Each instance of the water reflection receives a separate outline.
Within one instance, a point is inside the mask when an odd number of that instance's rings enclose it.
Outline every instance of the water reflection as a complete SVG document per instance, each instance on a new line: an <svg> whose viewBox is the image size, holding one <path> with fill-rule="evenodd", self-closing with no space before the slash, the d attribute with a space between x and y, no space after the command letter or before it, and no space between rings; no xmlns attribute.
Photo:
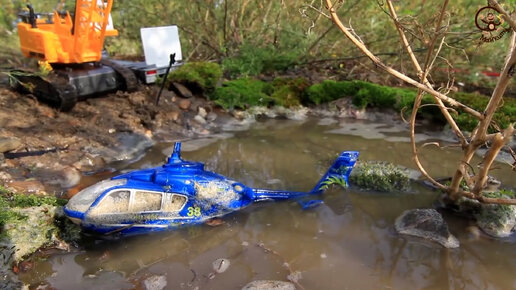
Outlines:
<svg viewBox="0 0 516 290"><path fill-rule="evenodd" d="M451 288L510 289L516 287L516 249L514 243L495 240L482 236L478 239L470 239L465 229L469 222L446 214L452 232L459 238L462 247L452 250L444 249L438 245L415 238L402 237L393 232L394 219L407 209L432 207L438 194L414 183L411 193L402 194L361 192L353 188L347 191L333 189L323 195L324 205L304 212L297 203L291 201L255 204L241 212L225 217L223 225L217 227L199 226L163 234L137 237L115 241L95 241L78 253L61 254L37 263L33 271L22 275L23 280L33 285L44 283L60 289L73 285L82 285L86 288L122 288L141 287L143 279L151 275L166 276L167 288L238 289L253 280L264 279L286 280L288 275L301 274L300 284L307 289L374 289L383 288L406 289L441 289ZM206 167L250 186L278 189L310 190L338 152L345 150L361 150L361 160L384 160L415 168L407 154L410 150L409 144L375 139L366 139L358 134L347 135L328 133L332 130L340 128L342 124L307 122L271 121L258 124L249 131L235 132L233 137L216 140L207 146L183 154L183 158L206 162ZM430 173L444 175L452 172L460 157L458 150L427 147L421 151ZM148 152L146 157L130 167L155 166L165 159L163 152L172 144L160 144ZM231 264L226 273L214 274L211 263L219 258L230 258ZM515 185L512 173L499 169L495 174L505 183ZM386 134L384 126L375 126Z"/></svg>

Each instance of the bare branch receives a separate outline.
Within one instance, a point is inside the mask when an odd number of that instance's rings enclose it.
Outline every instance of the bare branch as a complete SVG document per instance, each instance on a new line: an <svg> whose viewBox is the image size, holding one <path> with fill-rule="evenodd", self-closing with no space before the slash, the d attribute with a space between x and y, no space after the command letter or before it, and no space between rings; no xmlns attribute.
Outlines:
<svg viewBox="0 0 516 290"><path fill-rule="evenodd" d="M422 84L418 82L398 71L386 65L376 56L368 49L356 38L348 30L342 23L339 18L330 0L325 0L329 8L330 13L331 17L334 22L350 41L374 62L377 66L383 70L399 79L408 83L409 84L414 86L419 89L435 96L441 100L446 102L452 106L456 107L470 114L481 121L484 117L484 115L471 108L443 94L436 91L432 88Z"/></svg>

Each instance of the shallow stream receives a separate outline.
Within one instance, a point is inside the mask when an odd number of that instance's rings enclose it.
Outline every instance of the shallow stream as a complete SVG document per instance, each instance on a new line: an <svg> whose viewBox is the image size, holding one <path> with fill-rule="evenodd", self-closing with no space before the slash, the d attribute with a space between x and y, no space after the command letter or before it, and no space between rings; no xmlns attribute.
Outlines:
<svg viewBox="0 0 516 290"><path fill-rule="evenodd" d="M82 250L49 254L48 258L36 261L33 269L20 275L21 280L33 286L47 285L57 289L104 289L139 288L148 277L158 276L168 289L239 289L252 280L293 280L306 289L445 289L449 288L488 289L516 289L516 244L513 240L496 240L476 233L473 222L443 212L453 234L461 241L459 249L444 249L440 245L396 234L393 227L394 220L406 209L433 207L438 193L415 183L410 193L371 193L352 188L344 191L335 187L321 196L325 203L311 210L302 210L296 202L266 202L253 205L240 212L224 217L223 224L215 227L204 225L161 234L134 237L117 240L89 240ZM183 142L183 159L205 162L207 169L235 179L249 186L277 189L310 190L338 153L344 150L360 150L360 160L385 160L414 169L405 126L365 121L349 121L340 124L329 119L302 121L271 120L254 124L249 130L225 133L216 138ZM460 157L459 150L453 147L441 148L428 146L421 150L428 171L435 176L450 176ZM159 144L149 150L142 159L121 170L160 165L171 151L172 144ZM499 163L493 174L507 185L516 186L514 175L506 164ZM230 265L225 272L216 274L211 263L220 258L229 259ZM444 136L440 131L417 136L422 143Z"/></svg>

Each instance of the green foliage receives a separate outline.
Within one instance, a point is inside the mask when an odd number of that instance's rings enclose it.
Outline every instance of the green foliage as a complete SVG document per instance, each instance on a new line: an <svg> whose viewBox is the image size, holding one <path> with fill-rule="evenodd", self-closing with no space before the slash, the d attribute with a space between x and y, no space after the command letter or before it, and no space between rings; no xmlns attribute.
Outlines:
<svg viewBox="0 0 516 290"><path fill-rule="evenodd" d="M168 81L173 81L182 83L187 85L197 87L203 92L209 94L213 92L217 84L222 76L222 71L220 65L215 63L207 62L189 62L191 63L186 63L177 69L171 72L168 78Z"/></svg>
<svg viewBox="0 0 516 290"><path fill-rule="evenodd" d="M270 45L264 47L251 44L245 44L240 47L238 54L228 58L224 58L222 62L222 66L224 70L228 75L231 78L256 76L263 73L278 72L286 71L290 67L294 66L301 53L295 50L280 50Z"/></svg>
<svg viewBox="0 0 516 290"><path fill-rule="evenodd" d="M410 185L410 179L405 169L388 162L369 161L367 162L361 162L357 163L349 178L350 183L358 186L364 189L384 192L401 191L407 191Z"/></svg>
<svg viewBox="0 0 516 290"><path fill-rule="evenodd" d="M274 104L274 100L266 93L271 91L271 85L262 81L244 78L246 79L239 79L225 82L222 87L217 87L213 95L213 99L215 103L221 106L226 110L235 108L242 109L253 106L268 106Z"/></svg>

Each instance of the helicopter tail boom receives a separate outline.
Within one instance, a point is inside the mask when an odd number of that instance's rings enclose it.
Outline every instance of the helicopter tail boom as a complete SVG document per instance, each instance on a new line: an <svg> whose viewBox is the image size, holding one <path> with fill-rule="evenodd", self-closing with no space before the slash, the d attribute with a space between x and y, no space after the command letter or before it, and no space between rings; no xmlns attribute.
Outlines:
<svg viewBox="0 0 516 290"><path fill-rule="evenodd" d="M344 187L348 187L348 179L351 172L357 160L359 155L359 151L344 151L337 158L332 165L318 182L314 188L309 192L314 194L321 193L331 185L334 184L340 185Z"/></svg>

